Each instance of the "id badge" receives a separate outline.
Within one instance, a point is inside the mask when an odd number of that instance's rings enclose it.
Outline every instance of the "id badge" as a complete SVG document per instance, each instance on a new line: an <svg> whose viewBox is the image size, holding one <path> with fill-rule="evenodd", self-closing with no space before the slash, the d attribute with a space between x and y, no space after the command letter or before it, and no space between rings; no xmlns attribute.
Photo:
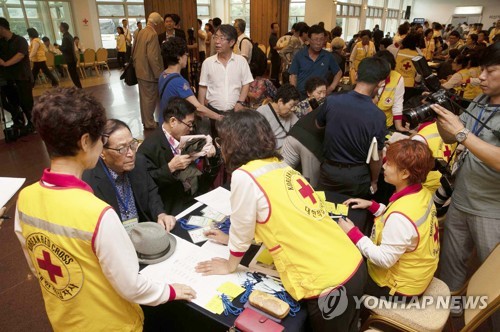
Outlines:
<svg viewBox="0 0 500 332"><path fill-rule="evenodd" d="M122 223L124 227L128 234L138 223L138 218L133 218L123 221Z"/></svg>

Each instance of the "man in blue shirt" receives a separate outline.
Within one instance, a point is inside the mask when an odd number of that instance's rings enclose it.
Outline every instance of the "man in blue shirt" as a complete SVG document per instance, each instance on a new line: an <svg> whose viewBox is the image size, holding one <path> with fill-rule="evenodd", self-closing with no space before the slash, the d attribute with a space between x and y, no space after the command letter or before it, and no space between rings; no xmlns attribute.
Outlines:
<svg viewBox="0 0 500 332"><path fill-rule="evenodd" d="M333 92L342 77L342 72L331 53L323 49L326 40L324 28L318 25L314 25L309 28L308 35L310 44L308 48L304 48L296 54L289 69L290 79L290 83L298 88L302 99L306 98L305 83L309 77L321 77L328 81L328 77L331 73L334 77L332 82L327 88L327 94Z"/></svg>
<svg viewBox="0 0 500 332"><path fill-rule="evenodd" d="M325 159L321 166L319 184L320 189L333 191L355 197L369 197L371 186L373 194L377 189L377 181L382 163L382 151L384 144L386 130L385 123L385 114L373 103L372 99L384 83L390 72L390 65L385 59L370 57L362 60L358 68L358 81L354 91L329 96L321 107L316 119L316 123L319 128L325 127L324 146L324 155ZM379 161L371 160L368 165L366 162L371 143L374 137L377 139L379 156Z"/></svg>

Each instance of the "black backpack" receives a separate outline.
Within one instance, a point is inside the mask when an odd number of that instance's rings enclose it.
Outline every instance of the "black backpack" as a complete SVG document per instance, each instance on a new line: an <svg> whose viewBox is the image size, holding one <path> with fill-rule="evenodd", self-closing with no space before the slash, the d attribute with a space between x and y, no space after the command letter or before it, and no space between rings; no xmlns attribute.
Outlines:
<svg viewBox="0 0 500 332"><path fill-rule="evenodd" d="M245 37L240 41L239 48L241 52L241 45L244 40L247 40L251 42L253 46L252 49L252 55L251 60L249 64L250 69L252 73L259 68L267 68L267 57L265 53L258 47L258 43L253 43L251 39L247 37Z"/></svg>

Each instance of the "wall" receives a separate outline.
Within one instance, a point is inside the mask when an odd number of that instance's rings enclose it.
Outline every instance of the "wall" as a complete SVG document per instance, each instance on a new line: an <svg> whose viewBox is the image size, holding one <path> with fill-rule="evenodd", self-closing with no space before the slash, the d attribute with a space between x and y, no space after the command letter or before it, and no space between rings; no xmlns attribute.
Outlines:
<svg viewBox="0 0 500 332"><path fill-rule="evenodd" d="M489 0L475 1L473 2L469 0L419 0L414 2L412 9L411 20L415 17L421 17L426 18L429 22L436 21L446 23L450 23L456 6L483 6L483 14L481 22L486 30L490 27L493 22L500 18L500 1L496 0Z"/></svg>
<svg viewBox="0 0 500 332"><path fill-rule="evenodd" d="M102 45L97 10L96 0L88 0L84 1L80 0L71 0L72 16L75 31L70 31L71 34L78 36L86 48L99 49ZM86 18L87 24L83 22Z"/></svg>

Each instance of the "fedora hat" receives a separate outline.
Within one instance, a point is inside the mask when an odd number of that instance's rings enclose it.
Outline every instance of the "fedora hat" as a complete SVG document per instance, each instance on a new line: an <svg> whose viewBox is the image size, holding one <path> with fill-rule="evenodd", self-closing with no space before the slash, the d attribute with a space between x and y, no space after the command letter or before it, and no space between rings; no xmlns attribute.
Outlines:
<svg viewBox="0 0 500 332"><path fill-rule="evenodd" d="M130 232L130 237L137 254L139 263L144 264L155 264L163 261L170 257L174 253L176 246L176 240L174 236L166 232L162 226L155 222L143 222L137 224Z"/></svg>

